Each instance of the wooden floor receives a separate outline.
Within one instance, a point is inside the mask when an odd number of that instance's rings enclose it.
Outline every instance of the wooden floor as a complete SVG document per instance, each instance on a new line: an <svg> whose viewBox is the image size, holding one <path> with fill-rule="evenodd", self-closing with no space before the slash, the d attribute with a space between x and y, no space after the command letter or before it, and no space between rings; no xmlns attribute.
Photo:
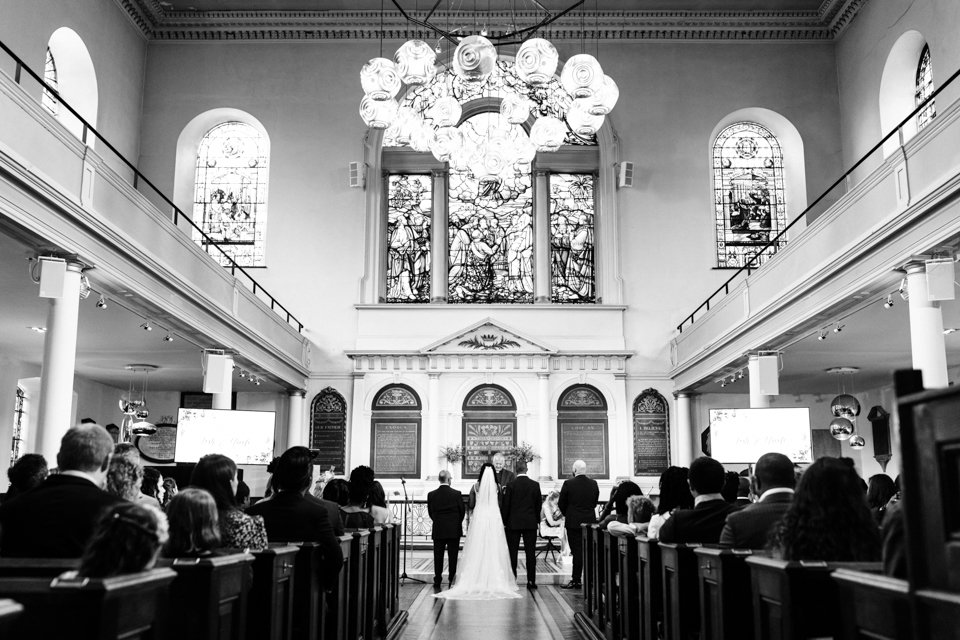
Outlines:
<svg viewBox="0 0 960 640"><path fill-rule="evenodd" d="M432 597L434 592L432 585L409 583L400 588L401 608L408 610L408 621L399 637L403 640L499 640L509 638L519 638L523 640L577 640L581 637L574 627L574 613L581 608L582 598L581 591L563 590L552 584L545 584L535 591L529 591L521 586L522 598L490 601L449 601Z"/></svg>

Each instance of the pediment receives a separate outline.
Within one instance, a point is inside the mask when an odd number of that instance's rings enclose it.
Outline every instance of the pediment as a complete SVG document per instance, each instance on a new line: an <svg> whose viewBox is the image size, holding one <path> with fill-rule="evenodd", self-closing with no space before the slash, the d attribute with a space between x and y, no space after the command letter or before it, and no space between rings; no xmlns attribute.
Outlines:
<svg viewBox="0 0 960 640"><path fill-rule="evenodd" d="M427 354L442 353L470 354L487 353L506 353L541 354L556 353L556 349L540 341L508 327L490 318L487 318L479 322L448 336L421 349L421 353Z"/></svg>

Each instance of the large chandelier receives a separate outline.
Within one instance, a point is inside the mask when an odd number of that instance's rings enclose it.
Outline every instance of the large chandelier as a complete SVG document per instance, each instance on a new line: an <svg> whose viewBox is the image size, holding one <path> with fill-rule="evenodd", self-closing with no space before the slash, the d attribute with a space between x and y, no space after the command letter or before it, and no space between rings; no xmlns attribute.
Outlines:
<svg viewBox="0 0 960 640"><path fill-rule="evenodd" d="M118 442L131 442L136 436L150 436L157 432L156 425L148 421L150 413L146 403L147 382L148 374L157 370L158 366L150 364L127 364L124 368L131 372L127 394L120 396L119 407L123 415ZM142 375L140 385L137 389L137 377Z"/></svg>
<svg viewBox="0 0 960 640"><path fill-rule="evenodd" d="M401 141L417 151L430 152L439 160L458 168L467 168L479 178L490 179L495 171L512 171L514 166L531 162L536 152L554 152L562 146L569 131L578 136L594 136L618 101L619 91L613 79L605 75L595 56L584 53L571 56L563 66L556 83L559 60L557 49L546 39L534 37L537 31L583 4L581 0L556 13L548 11L541 2L533 2L538 11L539 21L523 28L514 27L490 34L486 26L443 27L432 19L439 2L422 18L405 10L398 0L391 0L402 16L411 23L430 30L438 37L436 49L423 40L409 40L396 51L393 61L382 56L371 59L361 70L361 84L365 94L360 103L360 115L367 127L378 129L393 129ZM506 128L533 120L528 137L512 135L507 131L490 131L488 144L474 145L468 143L458 128L462 115L462 104L452 95L437 96L426 108L430 122L425 121L418 113L401 105L397 98L404 89L429 84L443 69L438 69L436 58L443 40L456 46L449 64L457 82L471 87L491 82L499 72L497 47L519 45L514 55L513 72L528 88L539 89L553 83L554 89L566 93L564 103L568 105L561 117L536 111L530 100L521 95L510 93L501 96L499 121Z"/></svg>

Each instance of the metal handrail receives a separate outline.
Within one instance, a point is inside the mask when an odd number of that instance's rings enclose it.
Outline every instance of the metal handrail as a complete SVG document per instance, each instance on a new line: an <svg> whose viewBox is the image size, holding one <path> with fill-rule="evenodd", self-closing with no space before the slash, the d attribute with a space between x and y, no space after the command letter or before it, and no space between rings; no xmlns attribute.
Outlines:
<svg viewBox="0 0 960 640"><path fill-rule="evenodd" d="M286 323L296 325L298 333L302 333L304 325L299 321L241 266L217 243L194 222L191 217L186 215L130 161L122 154L82 116L68 103L63 100L58 91L49 85L30 67L1 40L0 47L16 64L14 79L17 85L20 85L23 70L56 99L59 104L67 109L82 125L81 141L86 145L88 136L91 133L113 153L121 162L133 172L132 187L138 190L140 182L145 184L167 204L171 207L173 224L179 227L179 221L182 217L205 241L205 247L214 246L229 262L231 275L235 277L238 270L249 280L254 296L259 291L269 298L270 308L279 315L286 318Z"/></svg>
<svg viewBox="0 0 960 640"><path fill-rule="evenodd" d="M811 204L772 239L758 251L723 284L708 296L706 300L702 303L676 327L681 334L685 325L695 323L695 315L702 309L709 311L711 301L722 291L724 296L728 294L732 282L745 271L750 275L754 269L758 269L762 265L753 265L755 261L761 258L767 250L777 245L780 240L798 221L802 219L837 187L842 183L895 134L899 135L903 127L925 109L929 103L956 79L960 74L959 68L948 79L855 163Z"/></svg>

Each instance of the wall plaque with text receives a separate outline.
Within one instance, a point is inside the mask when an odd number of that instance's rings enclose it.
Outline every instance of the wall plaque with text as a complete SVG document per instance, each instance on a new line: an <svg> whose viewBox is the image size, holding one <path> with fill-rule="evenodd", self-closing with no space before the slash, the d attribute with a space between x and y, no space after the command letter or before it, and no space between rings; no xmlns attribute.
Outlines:
<svg viewBox="0 0 960 640"><path fill-rule="evenodd" d="M558 478L570 477L573 464L576 460L583 460L587 466L587 475L596 478L605 478L609 476L609 452L606 423L602 421L573 420L565 421L561 419L558 423L558 447L559 455Z"/></svg>
<svg viewBox="0 0 960 640"><path fill-rule="evenodd" d="M409 477L420 478L420 419L405 420L401 419L374 419L372 426L371 455L372 467L379 478L390 478Z"/></svg>
<svg viewBox="0 0 960 640"><path fill-rule="evenodd" d="M176 424L156 424L157 429L156 433L150 436L137 436L135 446L139 451L144 460L155 463L174 463L176 446L177 428Z"/></svg>
<svg viewBox="0 0 960 640"><path fill-rule="evenodd" d="M464 421L464 441L465 457L463 463L463 470L464 478L476 478L482 466L493 453L506 451L516 445L516 428L513 420L499 420L492 419L480 421Z"/></svg>
<svg viewBox="0 0 960 640"><path fill-rule="evenodd" d="M659 415L647 414L635 414L633 431L634 441L634 475L659 475L669 467L669 454L667 424L667 417L664 413Z"/></svg>

